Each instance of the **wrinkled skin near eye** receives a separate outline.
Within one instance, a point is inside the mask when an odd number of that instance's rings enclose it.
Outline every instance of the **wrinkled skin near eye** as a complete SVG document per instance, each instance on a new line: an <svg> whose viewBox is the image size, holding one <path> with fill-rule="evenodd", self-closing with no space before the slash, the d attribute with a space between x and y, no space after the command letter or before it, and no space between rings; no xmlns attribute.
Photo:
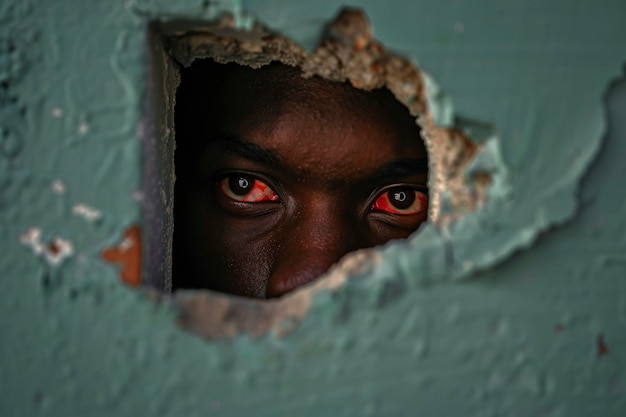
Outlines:
<svg viewBox="0 0 626 417"><path fill-rule="evenodd" d="M315 77L303 78L299 69L275 63L254 70L234 64L223 65L197 59L190 67L181 70L181 82L176 101L176 168L173 288L202 288L255 298L279 297L316 279L349 252L408 237L428 219L428 156L414 117L385 89L365 91L352 87L349 82L339 83Z"/></svg>

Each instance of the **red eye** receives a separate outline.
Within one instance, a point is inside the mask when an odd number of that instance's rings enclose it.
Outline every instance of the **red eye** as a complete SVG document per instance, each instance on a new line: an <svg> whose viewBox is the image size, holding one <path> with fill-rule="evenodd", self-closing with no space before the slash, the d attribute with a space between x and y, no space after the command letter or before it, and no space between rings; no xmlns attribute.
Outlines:
<svg viewBox="0 0 626 417"><path fill-rule="evenodd" d="M265 183L248 175L232 175L222 179L219 183L220 190L229 198L235 201L242 202L256 203L274 201L279 201L278 195Z"/></svg>
<svg viewBox="0 0 626 417"><path fill-rule="evenodd" d="M428 197L426 194L409 187L395 187L385 191L378 196L372 205L372 209L376 211L400 215L414 215L425 211L428 207Z"/></svg>

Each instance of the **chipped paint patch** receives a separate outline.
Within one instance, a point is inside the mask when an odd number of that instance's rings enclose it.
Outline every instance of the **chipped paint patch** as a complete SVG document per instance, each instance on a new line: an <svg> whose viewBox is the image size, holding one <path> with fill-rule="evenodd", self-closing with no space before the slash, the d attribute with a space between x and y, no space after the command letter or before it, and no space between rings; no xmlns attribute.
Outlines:
<svg viewBox="0 0 626 417"><path fill-rule="evenodd" d="M141 282L141 242L140 229L138 225L133 225L124 232L124 237L117 247L106 249L102 254L102 258L108 262L121 264L120 277L123 282L131 286L139 286Z"/></svg>
<svg viewBox="0 0 626 417"><path fill-rule="evenodd" d="M144 198L144 195L142 191L140 190L133 190L131 194L132 199L138 202L142 202Z"/></svg>
<svg viewBox="0 0 626 417"><path fill-rule="evenodd" d="M597 355L599 357L605 356L609 353L609 349L603 334L599 334L596 339Z"/></svg>
<svg viewBox="0 0 626 417"><path fill-rule="evenodd" d="M79 135L83 135L89 132L89 125L85 122L83 122L79 124L77 128L77 132Z"/></svg>
<svg viewBox="0 0 626 417"><path fill-rule="evenodd" d="M54 180L51 184L51 188L53 192L54 193L58 195L62 195L66 193L67 190L65 185L62 181L57 179L58 180Z"/></svg>
<svg viewBox="0 0 626 417"><path fill-rule="evenodd" d="M72 213L80 217L84 218L87 222L92 222L100 220L102 217L102 212L99 210L81 203L72 206Z"/></svg>
<svg viewBox="0 0 626 417"><path fill-rule="evenodd" d="M47 243L42 243L41 239L42 235L41 229L34 227L25 232L19 237L20 243L31 248L34 254L43 258L50 266L59 266L64 260L73 254L73 244L68 240L58 237L54 237Z"/></svg>

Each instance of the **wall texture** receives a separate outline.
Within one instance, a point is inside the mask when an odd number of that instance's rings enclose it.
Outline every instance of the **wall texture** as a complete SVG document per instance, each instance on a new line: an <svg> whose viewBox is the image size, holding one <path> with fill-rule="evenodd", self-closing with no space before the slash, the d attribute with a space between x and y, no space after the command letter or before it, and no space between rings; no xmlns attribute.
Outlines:
<svg viewBox="0 0 626 417"><path fill-rule="evenodd" d="M366 9L379 41L423 66L450 95L458 116L485 121L495 128L508 174L508 189L480 210L443 229L428 226L410 240L381 248L382 261L373 269L335 290L317 293L304 320L287 336L238 337L207 342L178 328L176 310L169 302L157 302L120 284L117 266L103 261L101 252L118 244L128 227L141 223L142 100L146 87L146 26L149 21L179 18L211 19L225 11L233 13L242 27L257 19L308 48L313 46L324 23L343 5L336 1L164 1L4 0L0 5L0 278L0 416L268 415L622 416L626 411L626 195L622 178L626 173L626 79L622 68L626 58L626 4L621 0L539 1L356 1L349 4Z"/></svg>

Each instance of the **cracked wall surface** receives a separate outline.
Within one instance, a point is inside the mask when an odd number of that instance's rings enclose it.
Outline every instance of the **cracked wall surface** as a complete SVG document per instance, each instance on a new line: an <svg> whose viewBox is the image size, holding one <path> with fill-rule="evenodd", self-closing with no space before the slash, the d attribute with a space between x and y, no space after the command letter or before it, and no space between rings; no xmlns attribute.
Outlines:
<svg viewBox="0 0 626 417"><path fill-rule="evenodd" d="M103 251L121 257L127 245L123 233L142 223L142 201L148 198L141 189L142 142L153 127L146 124L142 100L147 89L147 24L151 21L210 20L229 12L237 29L251 29L257 21L312 51L323 27L343 5L331 0L306 3L273 0L208 2L147 0L110 2L64 0L47 3L10 0L0 3L0 206L2 249L0 260L0 362L0 415L376 415L621 415L626 407L626 283L626 232L624 174L626 96L623 1L495 2L356 1L351 5L365 9L379 42L425 69L437 83L426 82L439 124L483 143L465 174L480 179L486 167L506 166L506 177L493 177L484 207L442 225L427 224L409 240L373 250L361 268L344 265L342 276L355 277L324 288L308 299L305 313L293 310L299 324L287 320L271 324L275 331L259 334L244 326L258 317L271 321L271 313L229 308L226 297L216 297L215 322L228 322L221 339L207 342L180 329L179 323L194 331L177 303L161 296L132 290L119 283L120 266L102 261Z"/></svg>

